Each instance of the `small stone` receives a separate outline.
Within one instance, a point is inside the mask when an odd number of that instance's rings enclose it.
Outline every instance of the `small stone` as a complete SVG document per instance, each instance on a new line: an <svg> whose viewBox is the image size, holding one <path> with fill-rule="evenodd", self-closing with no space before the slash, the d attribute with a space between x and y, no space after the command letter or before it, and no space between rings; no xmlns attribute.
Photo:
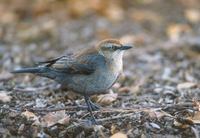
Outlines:
<svg viewBox="0 0 200 138"><path fill-rule="evenodd" d="M156 129L160 129L160 126L158 124L154 123L149 123L150 125L151 126Z"/></svg>
<svg viewBox="0 0 200 138"><path fill-rule="evenodd" d="M47 106L46 100L44 99L37 98L35 102L36 103L35 107L38 108L43 108Z"/></svg>
<svg viewBox="0 0 200 138"><path fill-rule="evenodd" d="M157 87L159 88L156 88L155 87L154 92L159 93L161 93L163 90L163 88Z"/></svg>

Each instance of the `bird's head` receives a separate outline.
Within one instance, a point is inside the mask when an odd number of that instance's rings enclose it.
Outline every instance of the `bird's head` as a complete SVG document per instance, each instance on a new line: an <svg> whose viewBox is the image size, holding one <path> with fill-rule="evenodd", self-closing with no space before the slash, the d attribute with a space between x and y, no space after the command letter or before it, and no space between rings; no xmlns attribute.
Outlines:
<svg viewBox="0 0 200 138"><path fill-rule="evenodd" d="M102 41L97 45L97 46L99 53L105 57L109 59L115 59L122 58L124 51L129 49L133 47L129 46L126 46L120 43L121 42L115 39L107 39Z"/></svg>

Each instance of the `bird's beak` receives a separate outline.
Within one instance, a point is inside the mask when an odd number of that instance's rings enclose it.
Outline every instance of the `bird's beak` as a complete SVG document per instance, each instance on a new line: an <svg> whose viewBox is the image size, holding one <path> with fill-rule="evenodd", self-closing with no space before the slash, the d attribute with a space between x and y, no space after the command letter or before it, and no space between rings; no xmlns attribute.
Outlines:
<svg viewBox="0 0 200 138"><path fill-rule="evenodd" d="M131 46L127 46L123 45L125 46L120 47L120 50L127 50L133 47Z"/></svg>

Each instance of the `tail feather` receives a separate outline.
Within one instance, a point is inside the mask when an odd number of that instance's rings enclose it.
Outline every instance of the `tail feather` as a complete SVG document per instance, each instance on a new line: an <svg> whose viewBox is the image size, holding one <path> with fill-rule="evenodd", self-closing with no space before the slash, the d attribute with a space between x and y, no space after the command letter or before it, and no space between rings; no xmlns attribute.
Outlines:
<svg viewBox="0 0 200 138"><path fill-rule="evenodd" d="M10 72L13 73L31 73L36 74L40 76L46 77L51 79L55 79L58 74L59 76L59 73L54 70L51 69L47 67L33 67L29 68L26 68L18 69Z"/></svg>
<svg viewBox="0 0 200 138"><path fill-rule="evenodd" d="M13 71L10 72L12 73L42 73L44 70L42 68L38 67L34 67L30 68L27 68L17 69Z"/></svg>

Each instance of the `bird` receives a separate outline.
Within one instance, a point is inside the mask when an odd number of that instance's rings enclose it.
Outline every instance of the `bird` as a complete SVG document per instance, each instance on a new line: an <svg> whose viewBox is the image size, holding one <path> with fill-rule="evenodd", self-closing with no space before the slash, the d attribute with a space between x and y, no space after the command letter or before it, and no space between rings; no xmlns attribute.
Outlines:
<svg viewBox="0 0 200 138"><path fill-rule="evenodd" d="M93 47L87 48L74 54L70 55L66 55L56 58L41 62L39 62L37 66L31 67L27 67L19 69L13 70L12 73L31 73L40 76L55 80L57 82L63 87L68 89L83 96L85 100L88 110L89 111L93 121L96 125L96 121L93 115L92 111L97 110L101 107L93 103L90 99L90 95L102 94L108 91L117 80L122 72L123 68L123 57L124 51L125 51L133 47L129 45L124 45L117 39L106 39L101 41Z"/></svg>

